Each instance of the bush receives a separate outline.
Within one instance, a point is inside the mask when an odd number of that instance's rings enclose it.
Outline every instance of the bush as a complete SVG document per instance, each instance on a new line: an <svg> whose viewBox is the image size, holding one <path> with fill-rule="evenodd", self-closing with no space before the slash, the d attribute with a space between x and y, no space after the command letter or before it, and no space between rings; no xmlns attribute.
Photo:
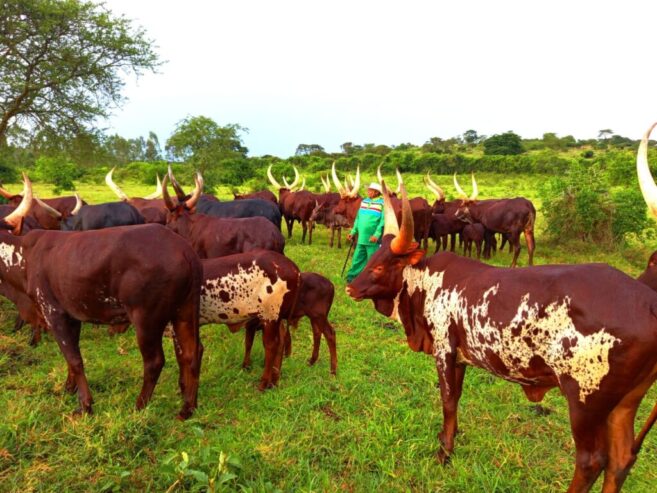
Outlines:
<svg viewBox="0 0 657 493"><path fill-rule="evenodd" d="M51 157L43 156L37 159L35 167L35 174L37 178L43 181L51 183L54 185L53 193L58 194L63 190L75 190L74 180L80 177L82 173L73 163L69 162L66 158L61 156Z"/></svg>

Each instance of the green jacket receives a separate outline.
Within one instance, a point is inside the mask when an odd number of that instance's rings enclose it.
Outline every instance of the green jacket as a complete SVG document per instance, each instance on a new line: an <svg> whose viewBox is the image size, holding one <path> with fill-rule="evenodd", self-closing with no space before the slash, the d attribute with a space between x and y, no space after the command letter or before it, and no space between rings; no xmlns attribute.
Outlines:
<svg viewBox="0 0 657 493"><path fill-rule="evenodd" d="M362 200L360 208L351 231L352 235L358 234L358 244L367 244L371 245L370 237L374 236L380 240L384 228L383 197L378 197L374 199L366 198Z"/></svg>

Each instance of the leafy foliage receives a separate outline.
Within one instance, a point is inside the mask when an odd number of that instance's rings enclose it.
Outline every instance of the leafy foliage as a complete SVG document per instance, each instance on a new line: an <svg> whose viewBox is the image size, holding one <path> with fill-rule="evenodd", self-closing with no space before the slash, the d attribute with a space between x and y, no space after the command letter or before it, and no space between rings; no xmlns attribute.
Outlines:
<svg viewBox="0 0 657 493"><path fill-rule="evenodd" d="M80 170L72 163L65 158L60 156L56 157L44 157L38 159L35 166L36 178L54 184L53 193L58 194L63 190L75 190L74 180L80 177Z"/></svg>
<svg viewBox="0 0 657 493"><path fill-rule="evenodd" d="M127 72L139 73L157 68L158 59L143 31L133 27L128 19L114 16L102 5L79 0L4 0L2 4L2 15L0 19L0 53L2 60L0 67L0 145L6 144L9 127L37 130L55 135L66 133L74 135L87 125L91 126L96 118L108 116L110 110L122 102L121 90L124 84L122 76Z"/></svg>
<svg viewBox="0 0 657 493"><path fill-rule="evenodd" d="M518 135L510 131L503 134L494 135L485 140L483 144L484 146L484 154L489 155L515 155L522 154L524 151L522 144L522 140L519 135Z"/></svg>

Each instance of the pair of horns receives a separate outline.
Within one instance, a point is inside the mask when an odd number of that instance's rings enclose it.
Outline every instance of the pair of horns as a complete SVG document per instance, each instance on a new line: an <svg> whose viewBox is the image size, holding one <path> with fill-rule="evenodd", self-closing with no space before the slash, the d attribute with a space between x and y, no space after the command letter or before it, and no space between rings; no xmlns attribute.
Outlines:
<svg viewBox="0 0 657 493"><path fill-rule="evenodd" d="M331 189L330 178L329 180L328 173L325 178L323 175L320 175L320 179L322 183L324 189L326 193L329 193Z"/></svg>
<svg viewBox="0 0 657 493"><path fill-rule="evenodd" d="M107 174L105 178L105 182L114 192L120 199L124 201L128 201L129 197L121 190L119 186L115 184L112 177L115 168L114 166ZM155 192L143 198L151 200L155 199L161 196L163 187L158 174L156 174L157 182ZM2 193L0 190L0 194Z"/></svg>
<svg viewBox="0 0 657 493"><path fill-rule="evenodd" d="M360 186L360 170L357 166L356 176L353 180L351 184L347 183L347 182L343 185L338 178L337 173L335 167L335 162L333 162L331 171L334 184L341 197L346 198L357 198Z"/></svg>
<svg viewBox="0 0 657 493"><path fill-rule="evenodd" d="M462 200L475 201L478 195L478 188L473 172L472 175L472 195L468 198L467 194L463 190L458 183L455 172L453 179L454 183L454 187Z"/></svg>
<svg viewBox="0 0 657 493"><path fill-rule="evenodd" d="M270 164L267 170L267 176L270 182L275 188L279 189L287 189L290 191L297 191L302 190L305 186L305 177L300 188L297 188L300 180L300 176L296 166L293 166L295 177L292 183L288 183L286 177L283 177L283 181L285 186L280 185L273 176L271 170L273 165Z"/></svg>
<svg viewBox="0 0 657 493"><path fill-rule="evenodd" d="M399 194L401 190L401 186L403 185L403 179L401 173L400 173L398 168L396 168L397 186L395 193ZM377 176L378 182L382 185L384 180L382 176L381 171L382 164L380 164L377 169Z"/></svg>
<svg viewBox="0 0 657 493"><path fill-rule="evenodd" d="M195 207L202 194L204 183L202 176L198 171L194 176L195 182L195 188L190 198L187 197L182 188L173 175L170 165L167 173L162 182L162 194L166 207L170 210L174 210L177 206L173 201L168 192L167 185L168 180L170 180L176 194L178 204L183 203L187 209L191 209Z"/></svg>
<svg viewBox="0 0 657 493"><path fill-rule="evenodd" d="M434 182L431 178L429 171L424 178L425 184L429 190L435 194L438 201L445 199L445 194L441 187Z"/></svg>

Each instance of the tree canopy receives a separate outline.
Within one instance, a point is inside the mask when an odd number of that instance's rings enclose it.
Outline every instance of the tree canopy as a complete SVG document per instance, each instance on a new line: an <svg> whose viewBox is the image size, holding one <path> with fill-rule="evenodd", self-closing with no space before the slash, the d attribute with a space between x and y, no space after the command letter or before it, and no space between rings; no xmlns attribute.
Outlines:
<svg viewBox="0 0 657 493"><path fill-rule="evenodd" d="M523 153L524 151L522 144L522 140L520 136L511 131L502 134L494 135L484 141L484 155L515 155Z"/></svg>
<svg viewBox="0 0 657 493"><path fill-rule="evenodd" d="M166 142L166 149L173 157L182 159L204 172L209 165L218 163L220 161L229 159L244 158L249 150L243 146L239 132L249 130L236 124L231 124L224 126L220 126L210 118L203 116L187 117L178 124L175 131Z"/></svg>
<svg viewBox="0 0 657 493"><path fill-rule="evenodd" d="M132 26L131 21L121 16L115 16L102 5L79 0L3 0L0 23L0 147L11 136L26 131L34 135L37 131L75 134L92 125L98 117L107 117L112 109L120 105L124 98L121 93L124 83L122 76L127 73L141 74L147 70L154 70L159 64L152 41L146 38L143 30Z"/></svg>

